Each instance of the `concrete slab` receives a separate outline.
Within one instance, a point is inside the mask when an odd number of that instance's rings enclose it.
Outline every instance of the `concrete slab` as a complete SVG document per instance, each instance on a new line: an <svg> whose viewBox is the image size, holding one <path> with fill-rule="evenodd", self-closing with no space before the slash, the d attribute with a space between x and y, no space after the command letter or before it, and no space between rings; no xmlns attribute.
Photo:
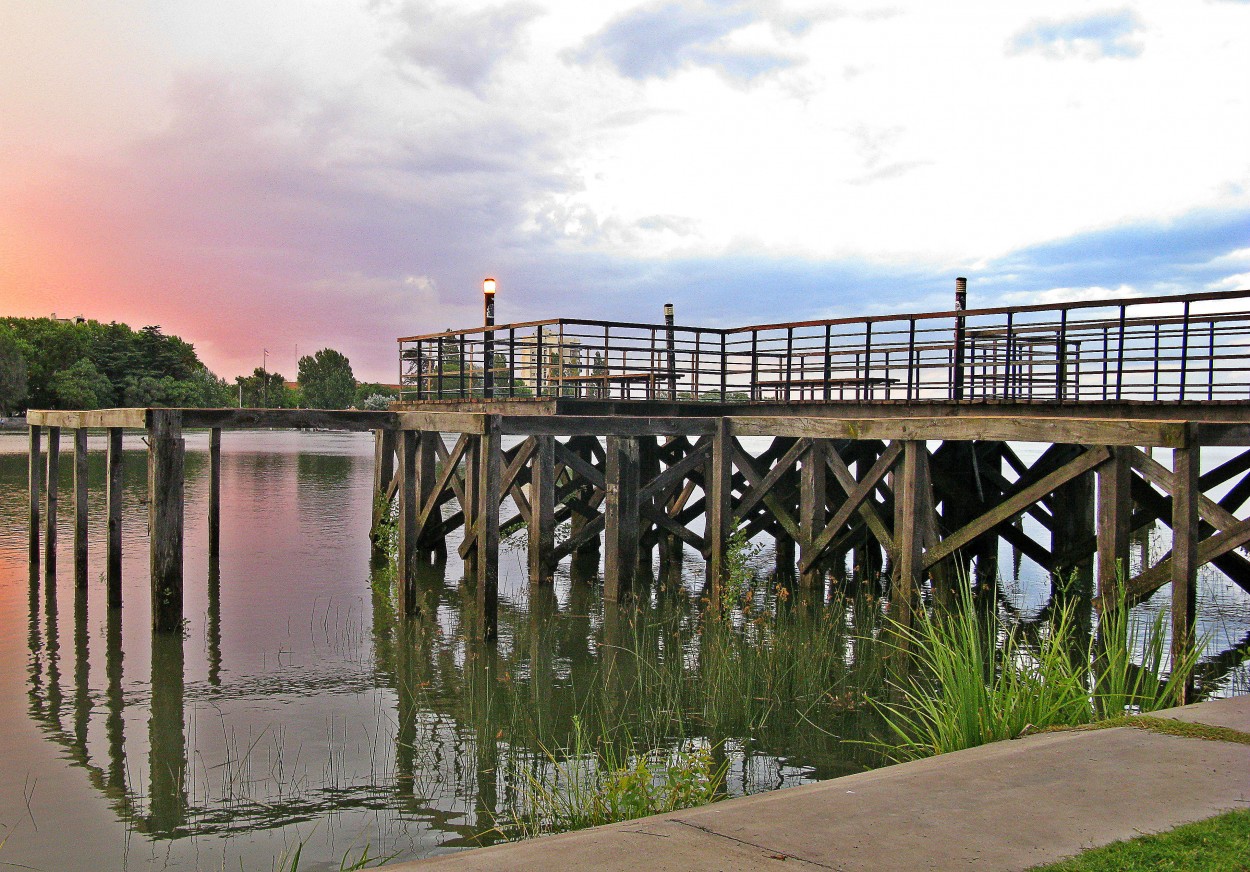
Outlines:
<svg viewBox="0 0 1250 872"><path fill-rule="evenodd" d="M1250 807L1250 746L1161 735L1128 728L1043 734L798 787L631 822L387 867L396 870L593 870L746 870L779 866L849 870L1017 870L1069 856L1088 848L1210 817L1230 809ZM1206 724L1217 718L1238 724L1242 705L1204 703L1180 711Z"/></svg>
<svg viewBox="0 0 1250 872"><path fill-rule="evenodd" d="M1152 713L1151 716L1233 729L1250 734L1250 695L1230 698L1199 703Z"/></svg>

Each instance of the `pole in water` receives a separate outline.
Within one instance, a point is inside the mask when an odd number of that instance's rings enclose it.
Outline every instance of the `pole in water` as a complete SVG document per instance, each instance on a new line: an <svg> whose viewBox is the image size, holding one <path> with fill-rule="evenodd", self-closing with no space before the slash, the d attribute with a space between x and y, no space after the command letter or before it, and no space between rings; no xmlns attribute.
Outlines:
<svg viewBox="0 0 1250 872"><path fill-rule="evenodd" d="M956 318L954 349L953 372L953 399L962 400L964 396L965 318L959 314ZM967 295L967 279L963 277L956 277L955 307L957 311L961 312L966 309Z"/></svg>
<svg viewBox="0 0 1250 872"><path fill-rule="evenodd" d="M663 310L666 329L667 363L667 376L670 394L670 400L676 400L677 394L676 385L677 379L675 349L675 336L674 331L675 317L674 304L665 302Z"/></svg>

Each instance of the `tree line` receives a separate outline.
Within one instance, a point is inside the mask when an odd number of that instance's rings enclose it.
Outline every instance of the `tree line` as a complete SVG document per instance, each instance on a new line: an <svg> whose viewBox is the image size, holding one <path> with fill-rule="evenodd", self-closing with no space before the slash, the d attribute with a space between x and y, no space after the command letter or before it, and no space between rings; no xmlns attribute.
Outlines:
<svg viewBox="0 0 1250 872"><path fill-rule="evenodd" d="M125 324L98 321L0 317L0 415L9 415L29 408L84 409L119 407L158 407L213 408L233 407L386 408L396 392L385 385L356 383L349 360L337 350L325 349L299 360L298 388L289 388L282 374L257 368L250 376L238 376L232 384L214 374L200 361L192 344L163 332L159 326L147 326L137 331Z"/></svg>

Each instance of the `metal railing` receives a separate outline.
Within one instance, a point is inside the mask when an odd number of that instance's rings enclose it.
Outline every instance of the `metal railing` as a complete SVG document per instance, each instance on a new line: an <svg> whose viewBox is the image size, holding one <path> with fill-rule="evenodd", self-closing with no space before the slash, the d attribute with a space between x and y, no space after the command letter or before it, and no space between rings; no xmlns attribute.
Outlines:
<svg viewBox="0 0 1250 872"><path fill-rule="evenodd" d="M767 324L727 330L658 324L557 319L400 338L401 399L411 401L484 397L565 397L620 400L860 402L882 400L1013 400L1046 402L1227 400L1250 399L1250 290L1175 296ZM487 348L493 384L486 385Z"/></svg>

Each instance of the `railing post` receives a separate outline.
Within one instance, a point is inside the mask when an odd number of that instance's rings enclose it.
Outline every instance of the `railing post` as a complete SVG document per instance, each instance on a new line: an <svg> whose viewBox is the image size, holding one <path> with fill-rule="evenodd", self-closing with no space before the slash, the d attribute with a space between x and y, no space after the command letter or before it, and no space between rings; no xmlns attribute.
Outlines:
<svg viewBox="0 0 1250 872"><path fill-rule="evenodd" d="M758 331L752 329L751 336L751 374L750 378L751 388L751 399L756 400L760 399L760 392L758 382L759 375L758 356Z"/></svg>
<svg viewBox="0 0 1250 872"><path fill-rule="evenodd" d="M1066 336L1067 326L1067 315L1068 311L1065 307L1061 310L1060 321L1060 328L1058 336L1056 388L1057 399L1062 402L1065 398L1067 371L1067 340Z"/></svg>
<svg viewBox="0 0 1250 872"><path fill-rule="evenodd" d="M953 387L953 399L958 400L964 399L964 361L965 319L964 315L957 315L955 324L952 383ZM956 310L962 312L966 307L966 289L967 279L963 277L956 277L955 306Z"/></svg>
<svg viewBox="0 0 1250 872"><path fill-rule="evenodd" d="M727 364L726 335L722 332L720 336L720 385L721 403L726 402L727 386Z"/></svg>
<svg viewBox="0 0 1250 872"><path fill-rule="evenodd" d="M536 367L535 396L541 398L543 389L543 374L546 363L543 339L544 328L540 324L537 329L535 348L536 350L536 357L535 361ZM605 364L607 351L605 342Z"/></svg>
<svg viewBox="0 0 1250 872"><path fill-rule="evenodd" d="M666 329L667 367L667 375L670 401L677 401L677 380L675 346L675 334L674 330L675 320L675 311L672 303L665 303L664 308L664 314Z"/></svg>
<svg viewBox="0 0 1250 872"><path fill-rule="evenodd" d="M907 397L909 401L917 398L919 393L918 362L915 358L915 342L916 322L913 317L909 322L907 378ZM913 385L915 389L915 395L913 395Z"/></svg>
<svg viewBox="0 0 1250 872"><path fill-rule="evenodd" d="M1185 301L1183 308L1182 333L1180 355L1179 400L1184 402L1187 382L1187 361L1190 317L1190 301Z"/></svg>
<svg viewBox="0 0 1250 872"><path fill-rule="evenodd" d="M1125 339L1126 306L1122 303L1119 309L1119 334L1118 345L1116 387L1115 400L1120 401L1122 397L1123 375L1125 356L1125 349L1124 345Z"/></svg>

